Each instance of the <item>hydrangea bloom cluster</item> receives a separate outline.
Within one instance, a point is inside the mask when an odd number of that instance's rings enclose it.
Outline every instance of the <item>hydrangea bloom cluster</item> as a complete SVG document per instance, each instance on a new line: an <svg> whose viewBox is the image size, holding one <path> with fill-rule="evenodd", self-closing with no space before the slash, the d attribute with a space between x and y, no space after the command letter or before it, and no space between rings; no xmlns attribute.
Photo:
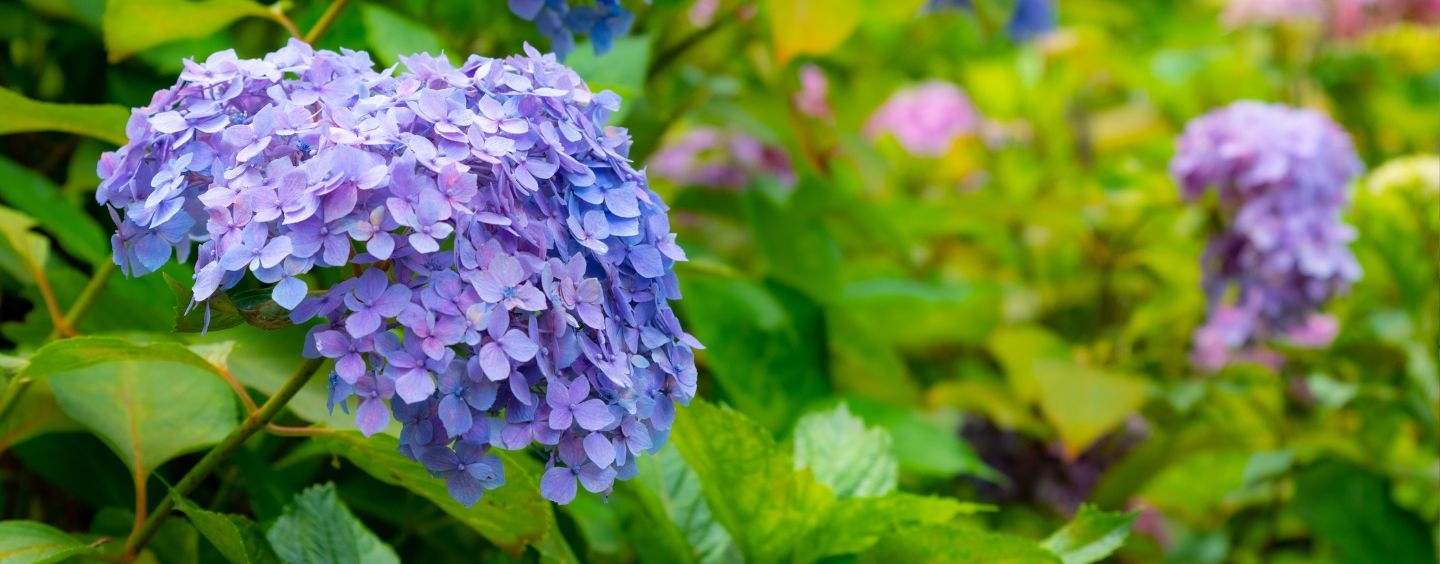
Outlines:
<svg viewBox="0 0 1440 564"><path fill-rule="evenodd" d="M1294 336L1295 344L1323 344L1334 334L1333 322L1316 317L1319 307L1360 277L1362 271L1347 245L1356 235L1339 217L1348 202L1347 185L1363 169L1347 134L1328 118L1314 111L1244 100L1191 121L1181 136L1170 168L1186 199L1194 200L1214 189L1226 221L1226 228L1209 242L1205 255L1204 288L1212 311L1206 324L1197 331L1195 358L1200 366L1214 370L1226 363L1230 351L1242 350L1269 338Z"/></svg>
<svg viewBox="0 0 1440 564"><path fill-rule="evenodd" d="M562 59L575 49L575 34L588 35L596 54L603 55L612 48L614 39L627 34L634 21L634 14L623 8L618 0L594 0L593 4L570 7L568 0L507 0L511 12L526 20L535 22L540 33L551 40L551 49Z"/></svg>
<svg viewBox="0 0 1440 564"><path fill-rule="evenodd" d="M527 55L497 60L473 56L458 68L443 58L421 54L402 59L409 71L375 71L364 52L318 52L296 41L262 59L241 60L231 50L212 55L204 64L187 61L179 82L133 113L127 127L130 143L100 160L98 201L111 207L119 229L113 240L116 261L131 275L154 271L174 252L184 261L193 241L197 242L194 300L206 300L247 275L274 285L273 296L298 322L323 317L306 336L305 354L335 360L330 382L332 408L357 399L356 423L367 436L400 421L400 450L446 481L452 496L468 505L503 482L503 468L491 449L523 450L535 445L549 456L541 492L560 504L575 498L577 483L596 493L636 473L635 456L659 446L669 432L676 403L686 404L697 390L693 351L701 345L683 331L667 301L680 297L672 263L686 258L669 229L665 206L629 162L627 132L601 126L621 100L609 91L593 93L573 71L527 47ZM302 275L316 268L348 266L353 275L323 292L310 292Z"/></svg>
<svg viewBox="0 0 1440 564"><path fill-rule="evenodd" d="M868 137L876 138L888 133L893 135L906 150L918 156L939 157L947 153L957 138L975 133L979 127L979 117L969 98L959 86L940 80L930 80L919 85L897 91L870 117L863 131Z"/></svg>
<svg viewBox="0 0 1440 564"><path fill-rule="evenodd" d="M680 185L717 188L740 189L747 187L759 176L773 177L784 186L794 186L795 174L789 157L783 150L769 145L752 136L715 128L702 127L689 130L657 151L647 162L647 170L652 175Z"/></svg>

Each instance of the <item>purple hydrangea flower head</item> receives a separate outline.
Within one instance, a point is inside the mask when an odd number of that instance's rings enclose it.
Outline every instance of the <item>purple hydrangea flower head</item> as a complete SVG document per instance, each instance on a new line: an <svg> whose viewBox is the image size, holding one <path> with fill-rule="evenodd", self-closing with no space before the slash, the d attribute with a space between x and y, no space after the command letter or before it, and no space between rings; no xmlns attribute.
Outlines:
<svg viewBox="0 0 1440 564"><path fill-rule="evenodd" d="M944 156L959 137L976 133L979 126L979 116L968 97L959 86L940 80L931 80L916 86L900 90L893 94L867 121L864 131L868 137L876 138L886 134L893 135L906 150L918 156L935 157Z"/></svg>
<svg viewBox="0 0 1440 564"><path fill-rule="evenodd" d="M1336 332L1332 322L1317 316L1319 308L1362 276L1359 264L1347 246L1356 233L1339 218L1348 201L1348 186L1363 169L1347 134L1330 119L1312 110L1242 100L1191 121L1180 138L1170 168L1186 199L1194 200L1214 191L1226 228L1211 239L1205 252L1203 284L1211 310L1208 322L1196 332L1196 361L1207 369L1225 364L1224 351L1242 350L1272 338L1286 339L1297 345L1322 346Z"/></svg>
<svg viewBox="0 0 1440 564"><path fill-rule="evenodd" d="M689 130L666 144L651 157L647 164L648 173L680 185L733 189L738 190L749 186L757 177L766 176L774 178L786 187L794 186L795 174L789 156L781 149L771 146L752 136L716 128L700 127Z"/></svg>
<svg viewBox="0 0 1440 564"><path fill-rule="evenodd" d="M628 158L629 134L604 124L621 100L611 92L592 92L572 70L526 46L526 55L494 60L474 55L457 67L444 58L421 54L401 59L408 70L375 71L367 53L320 51L296 41L260 59L240 59L228 51L187 63L179 82L133 112L127 129L131 142L100 159L98 199L116 220L115 259L129 276L153 272L172 257L184 262L194 252L196 306L248 279L273 286L272 295L297 323L313 321L303 351L334 360L329 402L355 414L358 429L370 436L399 421L401 453L422 463L467 506L504 481L504 469L494 451L537 448L549 455L548 469L570 481L547 478L546 496L561 503L573 498L576 480L590 491L607 492L615 479L634 475L634 455L659 447L672 422L674 403L687 403L695 394L694 338L682 331L668 302L680 297L672 265L686 258L670 230L666 207ZM310 287L316 268L343 272L342 281L327 289Z"/></svg>

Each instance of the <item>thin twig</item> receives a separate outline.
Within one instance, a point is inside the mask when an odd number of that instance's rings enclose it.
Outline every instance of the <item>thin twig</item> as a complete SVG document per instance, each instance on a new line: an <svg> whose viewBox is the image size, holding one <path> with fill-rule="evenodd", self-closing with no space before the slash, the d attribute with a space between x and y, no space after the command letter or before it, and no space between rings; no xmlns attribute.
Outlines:
<svg viewBox="0 0 1440 564"><path fill-rule="evenodd" d="M79 322L95 304L109 281L117 270L117 266L111 261L105 261L96 267L89 282L63 318L65 326L71 331L71 337Z"/></svg>
<svg viewBox="0 0 1440 564"><path fill-rule="evenodd" d="M132 560L157 531L159 527L174 509L176 499L187 495L215 470L219 464L237 449L250 437L265 427L303 387L323 363L321 358L307 360L294 372L280 389L255 412L251 414L235 429L213 448L189 471L180 480L162 500L140 528L134 532L126 542L123 554Z"/></svg>
<svg viewBox="0 0 1440 564"><path fill-rule="evenodd" d="M303 38L303 41L312 45L316 44L337 20L340 14L348 4L350 0L334 0L316 23Z"/></svg>
<svg viewBox="0 0 1440 564"><path fill-rule="evenodd" d="M37 268L33 274L45 305L52 320L54 333L61 337L70 337L75 336L74 330L66 321L65 317L60 310L52 288L47 277L41 268Z"/></svg>

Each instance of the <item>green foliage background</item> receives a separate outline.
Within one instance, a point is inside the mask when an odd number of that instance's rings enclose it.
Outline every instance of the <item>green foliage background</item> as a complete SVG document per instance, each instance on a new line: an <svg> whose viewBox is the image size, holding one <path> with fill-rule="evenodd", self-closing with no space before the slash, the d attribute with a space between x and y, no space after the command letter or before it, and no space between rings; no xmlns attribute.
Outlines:
<svg viewBox="0 0 1440 564"><path fill-rule="evenodd" d="M327 412L323 377L298 389L276 422L310 431L261 433L241 443L195 485L182 478L241 424L247 409L227 379L256 404L279 392L298 364L303 328L259 329L230 305L230 330L177 334L176 292L191 276L180 264L139 280L109 276L108 217L94 202L96 158L123 140L127 113L177 76L183 59L229 48L257 57L318 22L329 1L17 0L0 3L0 563L112 559L173 487L185 494L136 559L160 563L474 561L727 562L904 561L1436 562L1440 528L1440 194L1417 187L1357 191L1349 216L1366 277L1332 306L1342 331L1329 349L1284 349L1281 369L1241 364L1207 376L1189 365L1190 336L1205 314L1197 260L1212 225L1211 209L1183 203L1165 168L1184 122L1238 98L1322 107L1349 130L1368 166L1440 148L1440 32L1406 25L1349 42L1329 39L1313 26L1222 29L1215 2L1102 0L1062 2L1060 31L1040 43L1018 46L992 31L1012 2L981 0L980 15L922 12L922 0L721 0L715 21L696 26L687 0L635 1L636 30L602 58L583 45L567 62L593 85L625 97L617 122L631 130L637 162L689 128L719 125L785 149L798 171L794 187L763 177L739 192L656 182L692 262L679 266L685 326L703 342L701 400L680 412L671 441L607 500L587 495L562 508L539 498L541 460L519 452L505 456L507 484L468 510L447 497L442 483L396 452L392 434L363 439L346 416ZM355 0L316 47L367 49L382 66L414 51L503 56L545 40L498 1ZM1004 142L963 141L938 160L909 157L892 139L863 139L863 121L895 89L933 76L961 84ZM800 64L814 64L828 76L833 121L802 116L792 107Z"/></svg>

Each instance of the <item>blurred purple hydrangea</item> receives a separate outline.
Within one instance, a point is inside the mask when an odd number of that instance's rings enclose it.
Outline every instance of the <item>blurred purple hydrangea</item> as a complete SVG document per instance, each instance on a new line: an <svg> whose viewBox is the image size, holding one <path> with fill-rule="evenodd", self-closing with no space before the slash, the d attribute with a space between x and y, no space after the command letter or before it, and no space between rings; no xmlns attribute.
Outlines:
<svg viewBox="0 0 1440 564"><path fill-rule="evenodd" d="M747 187L758 177L771 177L787 188L795 184L795 175L791 161L783 150L769 145L752 136L715 128L702 127L689 130L657 151L647 162L647 172L657 178L662 178L678 185L733 189L737 190Z"/></svg>
<svg viewBox="0 0 1440 564"><path fill-rule="evenodd" d="M571 7L567 0L508 0L508 5L512 13L526 20L535 22L540 33L551 41L551 50L562 59L575 49L575 34L588 35L596 55L603 55L611 49L615 38L626 35L634 21L634 14L622 7L619 0L595 0L590 4Z"/></svg>
<svg viewBox="0 0 1440 564"><path fill-rule="evenodd" d="M871 115L865 126L864 133L871 138L877 138L885 134L892 134L906 150L917 156L936 157L945 155L957 139L977 132L980 120L977 112L962 89L954 84L939 80L930 80L916 86L897 91Z"/></svg>
<svg viewBox="0 0 1440 564"><path fill-rule="evenodd" d="M1225 220L1225 230L1213 237L1205 251L1203 283L1210 309L1209 321L1196 332L1195 361L1211 371L1224 365L1235 351L1244 351L1269 339L1284 339L1301 346L1324 346L1335 333L1334 322L1318 315L1319 308L1362 276L1359 266L1347 245L1356 236L1353 229L1341 221L1340 214L1348 202L1348 185L1363 169L1347 134L1329 118L1310 110L1243 100L1191 121L1180 138L1170 168L1186 199L1194 201L1213 189Z"/></svg>
<svg viewBox="0 0 1440 564"><path fill-rule="evenodd" d="M452 497L468 505L503 482L503 468L490 449L520 450L536 445L549 456L541 493L560 504L573 500L577 482L591 492L608 492L613 481L635 475L635 456L660 446L670 430L676 403L686 404L696 392L695 339L683 331L668 302L680 296L672 265L686 258L670 230L664 204L630 163L628 133L602 125L621 102L611 91L593 93L573 71L527 47L527 55L497 60L473 56L457 68L444 58L420 54L402 59L408 71L374 71L367 53L319 51L296 41L262 59L239 60L231 50L215 54L203 63L188 61L178 83L133 112L127 127L130 143L100 159L98 199L116 218L115 259L130 276L152 272L174 256L184 262L197 241L194 297L199 303L240 282L247 272L273 287L273 296L298 322L324 318L307 333L305 355L334 359L329 401L345 410L356 397L356 424L368 436L399 420L401 451L447 482ZM312 292L303 275L315 268L351 266L357 273L330 288Z"/></svg>

